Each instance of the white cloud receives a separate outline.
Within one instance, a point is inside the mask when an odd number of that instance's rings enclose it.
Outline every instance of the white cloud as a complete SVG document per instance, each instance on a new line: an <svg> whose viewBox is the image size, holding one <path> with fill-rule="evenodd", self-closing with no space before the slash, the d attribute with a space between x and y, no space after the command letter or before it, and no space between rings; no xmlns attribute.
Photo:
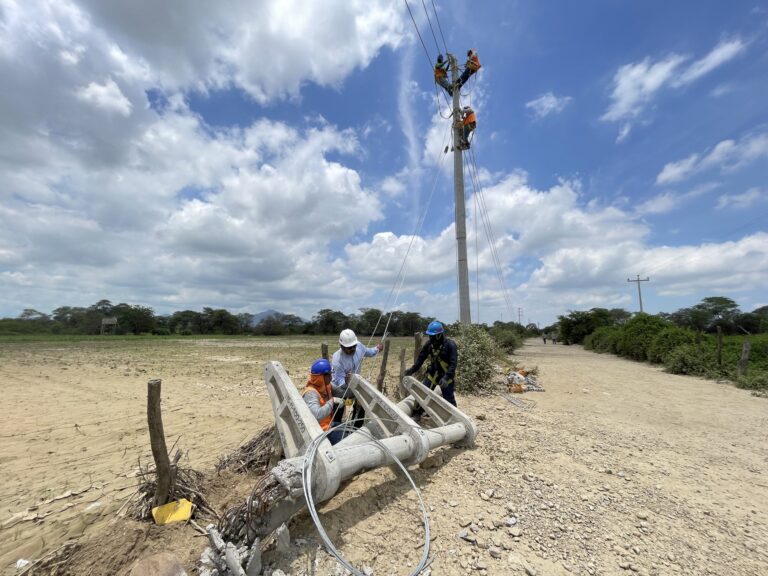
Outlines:
<svg viewBox="0 0 768 576"><path fill-rule="evenodd" d="M768 157L768 132L749 134L738 141L728 140L721 141L709 152L703 155L693 154L682 160L666 164L656 178L656 184L663 185L682 181L696 174L712 169L719 169L725 171L731 171L736 170L760 159Z"/></svg>
<svg viewBox="0 0 768 576"><path fill-rule="evenodd" d="M715 70L745 51L747 45L739 38L722 41L705 56L693 62L686 67L684 63L690 59L687 55L673 54L654 62L649 56L638 62L621 66L614 75L610 105L601 117L602 121L623 122L617 142L623 141L629 133L633 121L640 117L661 90L667 87L679 89L690 84Z"/></svg>
<svg viewBox="0 0 768 576"><path fill-rule="evenodd" d="M768 200L768 193L756 187L748 190L741 194L726 194L722 195L718 198L717 209L731 208L738 209L746 209L759 202Z"/></svg>
<svg viewBox="0 0 768 576"><path fill-rule="evenodd" d="M525 104L526 108L531 109L538 120L552 114L561 113L572 99L570 96L563 96L559 97L555 95L550 91L530 101Z"/></svg>
<svg viewBox="0 0 768 576"><path fill-rule="evenodd" d="M670 191L666 191L657 195L638 205L635 210L637 214L642 216L668 213L678 208L688 201L706 194L718 188L721 184L714 182L710 182L697 186L688 192L682 193L675 193Z"/></svg>
<svg viewBox="0 0 768 576"><path fill-rule="evenodd" d="M335 0L319 3L297 0L233 1L225 3L213 3L202 0L172 0L160 4L146 0L127 2L103 2L99 0L81 0L80 4L96 27L115 39L129 57L143 59L165 89L220 88L233 83L243 88L258 101L263 102L276 98L298 96L302 84L309 81L326 86L337 86L355 69L366 67L383 47L396 47L402 43L407 30L401 6L382 0Z"/></svg>
<svg viewBox="0 0 768 576"><path fill-rule="evenodd" d="M602 119L607 121L630 120L637 117L660 89L672 78L681 64L685 61L685 57L673 54L664 59L653 63L649 57L638 63L625 65L619 68L614 77L614 87L611 96L612 102L607 111L603 114Z"/></svg>
<svg viewBox="0 0 768 576"><path fill-rule="evenodd" d="M737 38L731 40L723 40L711 51L704 57L692 63L674 82L675 85L683 85L688 84L711 72L739 55L745 51L746 45L741 39Z"/></svg>
<svg viewBox="0 0 768 576"><path fill-rule="evenodd" d="M108 112L113 112L125 116L131 115L132 106L131 102L125 97L116 83L110 78L103 84L92 82L76 91L77 98L93 105Z"/></svg>

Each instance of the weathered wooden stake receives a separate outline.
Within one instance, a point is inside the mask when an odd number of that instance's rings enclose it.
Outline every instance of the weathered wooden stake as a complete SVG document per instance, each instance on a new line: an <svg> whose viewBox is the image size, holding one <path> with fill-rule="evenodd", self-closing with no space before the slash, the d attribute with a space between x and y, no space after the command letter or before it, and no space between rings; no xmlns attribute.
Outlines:
<svg viewBox="0 0 768 576"><path fill-rule="evenodd" d="M388 357L390 345L390 340L386 339L385 338L384 343L383 354L379 374L377 378L377 382L376 386L378 391L382 392L384 388L384 381L386 374Z"/></svg>
<svg viewBox="0 0 768 576"><path fill-rule="evenodd" d="M722 364L722 353L723 339L722 328L719 324L716 328L717 328L717 364L719 368Z"/></svg>
<svg viewBox="0 0 768 576"><path fill-rule="evenodd" d="M324 343L321 343L321 357L329 361L328 345L326 342L322 342Z"/></svg>
<svg viewBox="0 0 768 576"><path fill-rule="evenodd" d="M423 336L421 332L417 332L414 334L415 344L413 359L414 364L415 363L422 348Z"/></svg>
<svg viewBox="0 0 768 576"><path fill-rule="evenodd" d="M147 414L152 453L154 458L157 476L157 486L153 502L153 507L167 503L170 498L172 480L171 467L165 440L161 412L161 379L148 380L148 391Z"/></svg>
<svg viewBox="0 0 768 576"><path fill-rule="evenodd" d="M750 353L751 343L746 339L743 344L742 350L741 357L738 364L738 376L747 376L748 362Z"/></svg>
<svg viewBox="0 0 768 576"><path fill-rule="evenodd" d="M399 400L403 399L407 395L403 387L402 382L405 376L405 352L406 352L405 348L401 348L400 352L399 361L399 376L397 390L397 395Z"/></svg>

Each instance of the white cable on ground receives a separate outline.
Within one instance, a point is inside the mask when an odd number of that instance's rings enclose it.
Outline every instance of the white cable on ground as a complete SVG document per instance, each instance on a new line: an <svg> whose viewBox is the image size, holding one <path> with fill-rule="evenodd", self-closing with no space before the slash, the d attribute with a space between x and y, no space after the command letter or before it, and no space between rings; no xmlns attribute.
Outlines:
<svg viewBox="0 0 768 576"><path fill-rule="evenodd" d="M328 430L313 440L305 454L302 465L302 473L303 489L307 507L320 536L330 554L335 557L337 561L355 576L366 576L363 572L357 569L345 559L331 541L320 521L315 505L312 493L312 472L314 460L320 443L333 431L339 430L339 426ZM430 530L428 513L420 492L414 481L401 461L381 441L377 439L365 428L354 429L350 422L342 427L353 432L361 432L367 436L398 466L410 483L417 496L422 513L425 536L422 558L410 576L417 576L428 566L430 538Z"/></svg>

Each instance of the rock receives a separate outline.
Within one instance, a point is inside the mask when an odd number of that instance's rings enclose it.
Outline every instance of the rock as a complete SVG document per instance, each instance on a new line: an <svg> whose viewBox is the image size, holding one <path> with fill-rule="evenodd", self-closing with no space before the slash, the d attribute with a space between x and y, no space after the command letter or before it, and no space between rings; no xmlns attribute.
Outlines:
<svg viewBox="0 0 768 576"><path fill-rule="evenodd" d="M364 565L363 568L363 572L365 575L366 576L372 576L374 575L374 571L370 566ZM274 572L273 575L274 576Z"/></svg>
<svg viewBox="0 0 768 576"><path fill-rule="evenodd" d="M488 551L489 551L490 556L493 558L498 559L502 557L502 552L501 548L495 546L491 546Z"/></svg>
<svg viewBox="0 0 768 576"><path fill-rule="evenodd" d="M486 419L486 415L484 414L478 414L477 416L476 414L476 419L480 421L485 421Z"/></svg>
<svg viewBox="0 0 768 576"><path fill-rule="evenodd" d="M520 527L516 526L508 529L508 532L510 536L515 537L520 537L522 534L522 530Z"/></svg>
<svg viewBox="0 0 768 576"><path fill-rule="evenodd" d="M618 564L621 569L628 570L630 569L630 563L625 561L622 561Z"/></svg>
<svg viewBox="0 0 768 576"><path fill-rule="evenodd" d="M488 567L486 563L482 561L477 561L475 565L475 569L478 570L487 570Z"/></svg>
<svg viewBox="0 0 768 576"><path fill-rule="evenodd" d="M459 523L460 527L465 528L469 526L472 522L472 520L470 519L462 519Z"/></svg>
<svg viewBox="0 0 768 576"><path fill-rule="evenodd" d="M257 538L252 545L245 572L246 572L246 576L258 576L261 572L262 567L260 539Z"/></svg>
<svg viewBox="0 0 768 576"><path fill-rule="evenodd" d="M531 482L535 479L534 478L526 473L523 473L522 478L524 481Z"/></svg>
<svg viewBox="0 0 768 576"><path fill-rule="evenodd" d="M475 536L471 534L466 530L461 530L458 534L457 536L461 539L474 544L477 540Z"/></svg>
<svg viewBox="0 0 768 576"><path fill-rule="evenodd" d="M512 516L506 519L506 525L510 527L516 525L518 521L516 517Z"/></svg>
<svg viewBox="0 0 768 576"><path fill-rule="evenodd" d="M278 569L277 569L273 571L272 570L271 576L286 576L286 575L282 570ZM365 572L365 567L364 569L364 573L367 574L369 573L367 572ZM372 575L373 573L371 570L370 574Z"/></svg>
<svg viewBox="0 0 768 576"><path fill-rule="evenodd" d="M648 515L647 512L642 511L636 513L636 517L641 520L646 520L648 519Z"/></svg>
<svg viewBox="0 0 768 576"><path fill-rule="evenodd" d="M285 556L289 554L291 548L289 531L285 523L283 523L276 529L274 534L276 545L276 549L279 554Z"/></svg>
<svg viewBox="0 0 768 576"><path fill-rule="evenodd" d="M420 468L425 469L439 468L444 462L442 453L438 453L432 455L428 457L419 464Z"/></svg>
<svg viewBox="0 0 768 576"><path fill-rule="evenodd" d="M459 503L456 501L449 501L448 504L450 507L454 507L458 506Z"/></svg>
<svg viewBox="0 0 768 576"><path fill-rule="evenodd" d="M128 576L188 576L179 560L172 554L168 552L162 552L150 556L138 561L134 566Z"/></svg>

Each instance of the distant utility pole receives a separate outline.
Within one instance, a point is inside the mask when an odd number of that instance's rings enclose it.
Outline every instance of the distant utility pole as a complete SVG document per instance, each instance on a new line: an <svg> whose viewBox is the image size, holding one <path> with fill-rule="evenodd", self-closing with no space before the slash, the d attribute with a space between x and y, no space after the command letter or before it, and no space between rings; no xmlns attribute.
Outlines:
<svg viewBox="0 0 768 576"><path fill-rule="evenodd" d="M649 276L642 280L638 274L634 280L629 278L628 277L627 282L636 282L638 291L639 301L640 312L643 313L643 306L640 282L649 281Z"/></svg>
<svg viewBox="0 0 768 576"><path fill-rule="evenodd" d="M518 324L522 326L522 322L521 317L522 319L523 308L519 307L518 308Z"/></svg>
<svg viewBox="0 0 768 576"><path fill-rule="evenodd" d="M466 241L466 218L464 188L463 164L462 151L459 146L462 139L463 128L460 120L460 89L456 88L459 75L458 65L454 55L448 54L452 74L453 96L453 128L454 174L455 213L455 225L457 244L459 299L459 319L462 324L471 324L468 264Z"/></svg>

